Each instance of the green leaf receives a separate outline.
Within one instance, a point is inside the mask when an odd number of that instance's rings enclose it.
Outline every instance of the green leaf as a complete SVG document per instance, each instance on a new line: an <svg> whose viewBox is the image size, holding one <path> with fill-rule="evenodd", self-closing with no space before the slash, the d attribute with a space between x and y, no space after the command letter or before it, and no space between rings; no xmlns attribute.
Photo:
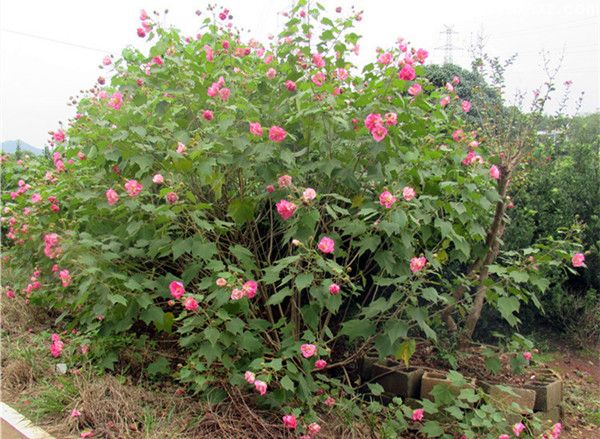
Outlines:
<svg viewBox="0 0 600 439"><path fill-rule="evenodd" d="M409 339L402 342L395 356L399 360L401 359L408 368L410 359L416 350L416 341L413 339Z"/></svg>
<svg viewBox="0 0 600 439"><path fill-rule="evenodd" d="M511 270L509 274L509 275L515 282L519 283L523 283L529 281L529 277L528 273L521 271L515 270Z"/></svg>
<svg viewBox="0 0 600 439"><path fill-rule="evenodd" d="M503 296L498 298L497 307L502 316L511 326L515 326L519 321L517 317L512 314L520 309L520 302L518 298L513 296L507 297Z"/></svg>
<svg viewBox="0 0 600 439"><path fill-rule="evenodd" d="M429 437L433 438L438 437L445 433L443 429L437 421L426 421L420 431L428 437Z"/></svg>
<svg viewBox="0 0 600 439"><path fill-rule="evenodd" d="M311 273L302 273L297 276L296 277L295 282L296 288L300 291L306 288L312 284L314 277L315 276Z"/></svg>
<svg viewBox="0 0 600 439"><path fill-rule="evenodd" d="M384 391L384 389L380 384L376 383L368 383L367 386L368 386L370 391L373 395L377 396L381 395Z"/></svg>
<svg viewBox="0 0 600 439"><path fill-rule="evenodd" d="M279 304L287 297L291 296L293 293L292 289L288 288L284 288L284 289L270 296L266 303L268 305L275 305Z"/></svg>
<svg viewBox="0 0 600 439"><path fill-rule="evenodd" d="M437 303L440 298L440 297L435 288L430 287L423 289L423 290L421 294L423 298L431 302L436 303Z"/></svg>
<svg viewBox="0 0 600 439"><path fill-rule="evenodd" d="M485 358L485 366L488 370L494 374L497 374L500 370L502 364L500 360L497 356L490 356Z"/></svg>
<svg viewBox="0 0 600 439"><path fill-rule="evenodd" d="M408 326L405 322L398 320L388 320L385 325L385 329L384 333L388 335L391 344L393 344L400 338L405 338L408 332Z"/></svg>
<svg viewBox="0 0 600 439"><path fill-rule="evenodd" d="M244 322L240 319L236 317L226 323L226 329L230 332L235 335L240 334L242 333L245 325Z"/></svg>
<svg viewBox="0 0 600 439"><path fill-rule="evenodd" d="M349 336L350 342L358 338L367 338L375 332L375 328L373 324L370 320L366 319L362 320L354 319L356 320L350 320L342 324L342 328L340 334Z"/></svg>
<svg viewBox="0 0 600 439"><path fill-rule="evenodd" d="M192 245L192 255L197 258L207 261L211 260L212 258L217 252L216 244L213 242L204 242L197 240L195 240Z"/></svg>
<svg viewBox="0 0 600 439"><path fill-rule="evenodd" d="M153 304L153 301L149 294L145 293L144 293L140 295L136 298L136 299L141 309L146 309L149 305Z"/></svg>
<svg viewBox="0 0 600 439"><path fill-rule="evenodd" d="M125 297L121 295L117 294L110 294L108 297L108 298L112 304L120 303L121 304L125 306L127 306L127 301Z"/></svg>
<svg viewBox="0 0 600 439"><path fill-rule="evenodd" d="M291 392L293 392L295 388L294 382L290 379L288 375L286 375L280 380L280 384L282 388Z"/></svg>
<svg viewBox="0 0 600 439"><path fill-rule="evenodd" d="M185 253L191 250L191 241L188 239L180 239L176 241L175 242L172 247L172 251L173 257L175 260Z"/></svg>
<svg viewBox="0 0 600 439"><path fill-rule="evenodd" d="M250 221L254 218L255 214L255 203L253 199L249 198L239 198L231 201L228 208L228 215L232 217L236 224L242 225Z"/></svg>
<svg viewBox="0 0 600 439"><path fill-rule="evenodd" d="M150 364L146 369L146 370L150 376L163 375L168 375L170 372L170 361L163 357L159 357L159 358Z"/></svg>
<svg viewBox="0 0 600 439"><path fill-rule="evenodd" d="M214 327L207 327L203 332L206 339L214 346L221 336L221 331L218 329Z"/></svg>

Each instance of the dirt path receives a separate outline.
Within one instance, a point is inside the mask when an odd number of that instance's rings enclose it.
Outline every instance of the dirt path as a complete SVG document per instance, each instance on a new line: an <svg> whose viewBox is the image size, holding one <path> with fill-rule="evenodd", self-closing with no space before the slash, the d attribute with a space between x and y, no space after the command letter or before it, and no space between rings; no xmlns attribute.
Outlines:
<svg viewBox="0 0 600 439"><path fill-rule="evenodd" d="M549 355L554 358L548 361L548 365L560 373L565 383L563 404L565 409L564 434L560 438L569 439L600 439L600 350L589 350L585 352L571 350L567 348L563 348Z"/></svg>

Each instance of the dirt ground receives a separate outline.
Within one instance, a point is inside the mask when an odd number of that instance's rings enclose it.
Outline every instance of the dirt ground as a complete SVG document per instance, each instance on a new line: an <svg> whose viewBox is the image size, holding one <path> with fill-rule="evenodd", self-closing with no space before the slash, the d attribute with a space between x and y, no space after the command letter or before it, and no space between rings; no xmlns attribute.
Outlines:
<svg viewBox="0 0 600 439"><path fill-rule="evenodd" d="M563 404L566 418L562 421L565 428L562 438L571 439L600 439L600 349L592 349L585 351L574 351L564 348L549 355L554 359L548 361L548 365L560 373L565 383Z"/></svg>

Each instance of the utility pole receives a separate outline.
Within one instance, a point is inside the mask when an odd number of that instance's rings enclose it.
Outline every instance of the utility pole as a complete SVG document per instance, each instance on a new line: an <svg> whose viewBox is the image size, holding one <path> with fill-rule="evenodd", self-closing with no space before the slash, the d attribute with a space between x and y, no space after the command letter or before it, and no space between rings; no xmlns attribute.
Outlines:
<svg viewBox="0 0 600 439"><path fill-rule="evenodd" d="M453 46L453 36L459 33L455 31L453 26L444 25L445 29L444 31L440 32L440 34L445 35L445 44L434 49L440 50L444 50L444 64L449 64L453 63L453 50L461 50L463 49Z"/></svg>

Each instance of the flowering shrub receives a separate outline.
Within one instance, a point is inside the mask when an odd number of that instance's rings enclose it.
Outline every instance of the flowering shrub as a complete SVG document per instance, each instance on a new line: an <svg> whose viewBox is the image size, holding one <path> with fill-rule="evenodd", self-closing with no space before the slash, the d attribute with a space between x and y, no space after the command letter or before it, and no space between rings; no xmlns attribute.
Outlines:
<svg viewBox="0 0 600 439"><path fill-rule="evenodd" d="M374 345L381 355L406 354L409 338L418 331L435 340L432 319L451 298L456 278L447 274L486 252L486 232L492 221L500 169L486 160L485 139L463 129L460 116L471 109L450 87L439 90L422 77L427 51L403 43L380 54L359 73L351 61L359 49L359 36L351 30L357 15L332 19L320 16L320 7L306 11L302 0L289 14L285 31L268 46L244 40L229 25L227 14L203 20L202 34L185 38L176 30L163 28L146 16L137 34L154 42L148 55L130 48L110 63L114 72L110 87L97 86L79 102L77 115L68 128L53 132L53 163L8 164L4 188L6 238L10 239L7 262L19 284L12 287L16 296L62 312L60 319L82 332L104 337L135 332L176 339L187 359L174 373L181 382L216 399L224 397L222 383L241 386L268 406L290 405L282 421L290 429L318 433L313 410L316 401L331 406L353 385L336 373ZM521 293L497 289L493 301L513 324ZM521 283L520 269L509 269L505 282ZM53 355L70 341L53 339ZM526 279L541 285L537 273L530 272ZM307 404L308 412L298 408L298 401Z"/></svg>

